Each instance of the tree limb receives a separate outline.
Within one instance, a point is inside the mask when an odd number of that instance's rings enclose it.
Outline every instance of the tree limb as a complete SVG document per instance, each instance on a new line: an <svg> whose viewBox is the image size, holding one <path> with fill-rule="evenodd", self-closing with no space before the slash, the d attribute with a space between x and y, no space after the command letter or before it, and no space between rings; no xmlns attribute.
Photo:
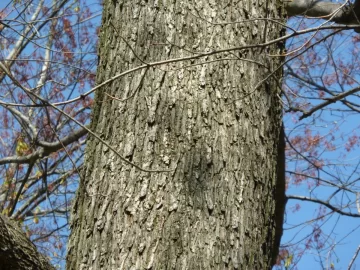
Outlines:
<svg viewBox="0 0 360 270"><path fill-rule="evenodd" d="M360 5L358 0L354 4L350 4L347 0L345 3L335 3L327 2L316 0L292 0L294 1L289 1L285 7L289 17L298 15L303 16L326 19L333 22L346 25L351 24L359 24L360 12Z"/></svg>
<svg viewBox="0 0 360 270"><path fill-rule="evenodd" d="M54 270L54 268L43 255L38 252L34 244L29 240L21 229L13 222L4 216L0 215L0 269L6 269L21 270L25 269Z"/></svg>
<svg viewBox="0 0 360 270"><path fill-rule="evenodd" d="M1 159L0 160L0 165L4 164L13 163L20 164L29 163L38 159L49 155L54 152L55 152L76 141L82 137L87 134L88 131L84 128L82 127L73 133L67 136L60 141L50 143L48 142L42 141L35 143L40 146L42 146L34 152L28 155L22 156L12 156Z"/></svg>

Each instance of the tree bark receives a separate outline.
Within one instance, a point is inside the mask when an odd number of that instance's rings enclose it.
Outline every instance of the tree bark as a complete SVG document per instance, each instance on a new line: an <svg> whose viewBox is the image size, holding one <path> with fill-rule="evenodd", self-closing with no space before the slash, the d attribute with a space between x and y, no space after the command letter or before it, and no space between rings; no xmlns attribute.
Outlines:
<svg viewBox="0 0 360 270"><path fill-rule="evenodd" d="M13 222L4 216L0 215L0 270L53 270L55 269L42 254L39 253L36 248L26 236L22 230Z"/></svg>
<svg viewBox="0 0 360 270"><path fill-rule="evenodd" d="M123 162L114 152L91 136L88 141L84 168L72 215L71 234L68 248L67 269L270 269L277 252L281 235L284 204L284 188L283 141L279 140L281 128L281 102L278 96L281 72L273 72L283 59L268 56L281 53L282 44L267 48L237 51L209 56L201 59L149 68L119 79L101 88L96 94L91 128L130 161L147 169L168 169L172 172L152 173L143 172ZM155 0L143 1L125 0L121 1L105 0L99 48L98 84L124 71L149 62L195 55L199 53L249 44L258 44L281 35L281 25L261 20L230 24L216 24L262 17L282 18L281 2L273 1L229 1L199 0L195 1ZM128 98L124 101L114 100L111 96L121 99ZM266 81L255 88L267 76Z"/></svg>

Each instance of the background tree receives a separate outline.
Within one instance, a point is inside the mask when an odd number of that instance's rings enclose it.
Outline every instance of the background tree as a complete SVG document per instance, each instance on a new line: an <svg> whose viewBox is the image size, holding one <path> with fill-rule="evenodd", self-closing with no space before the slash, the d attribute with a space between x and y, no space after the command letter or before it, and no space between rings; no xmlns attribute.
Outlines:
<svg viewBox="0 0 360 270"><path fill-rule="evenodd" d="M283 244L283 266L287 263L289 268L299 266L299 270L310 264L320 269L356 269L359 264L358 253L360 249L359 242L353 240L358 237L359 220L353 217L360 217L358 169L359 160L357 155L358 147L358 116L359 108L358 93L359 89L358 30L344 31L344 28L351 28L350 24L356 25L359 14L358 2L331 3L307 1L296 1L289 3L288 12L322 18L309 20L302 17L288 21L289 33L303 29L314 28L318 31L287 40L287 62L285 66L285 79L283 87L285 115L284 119L287 136L287 155L288 207ZM333 22L348 24L343 26L334 25Z"/></svg>
<svg viewBox="0 0 360 270"><path fill-rule="evenodd" d="M25 230L28 237L46 254L51 257L54 264L63 263L68 233L68 212L72 197L78 185L78 171L82 163L84 136L87 131L59 112L48 106L47 102L51 102L82 123L88 122L92 99L88 96L79 96L94 85L96 62L96 28L101 10L98 2L62 0L64 1L10 1L1 3L0 44L1 48L0 55L0 97L0 113L2 121L0 146L0 212L18 222ZM36 96L41 96L43 101L39 100Z"/></svg>

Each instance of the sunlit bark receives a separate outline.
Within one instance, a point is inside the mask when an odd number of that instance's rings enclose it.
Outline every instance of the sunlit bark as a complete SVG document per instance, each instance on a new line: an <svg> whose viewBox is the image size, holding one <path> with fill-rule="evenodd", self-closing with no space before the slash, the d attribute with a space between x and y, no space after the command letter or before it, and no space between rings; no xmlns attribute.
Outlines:
<svg viewBox="0 0 360 270"><path fill-rule="evenodd" d="M267 56L279 54L283 48L277 44L266 48L247 49L149 68L130 74L103 87L96 93L91 129L103 139L116 148L118 155L91 135L87 148L87 156L72 216L72 232L69 243L67 263L69 269L269 269L274 261L279 244L284 206L284 161L281 128L281 101L278 95L281 72L281 58ZM249 44L259 44L281 36L281 24L262 20L223 25L218 23L257 17L282 18L280 4L275 1L146 1L108 1L104 3L103 21L99 47L100 61L96 80L101 83L115 75L146 63L168 59L178 59L204 52ZM143 172L123 161L120 154L128 160L145 169L159 170L164 169L171 172L153 173Z"/></svg>

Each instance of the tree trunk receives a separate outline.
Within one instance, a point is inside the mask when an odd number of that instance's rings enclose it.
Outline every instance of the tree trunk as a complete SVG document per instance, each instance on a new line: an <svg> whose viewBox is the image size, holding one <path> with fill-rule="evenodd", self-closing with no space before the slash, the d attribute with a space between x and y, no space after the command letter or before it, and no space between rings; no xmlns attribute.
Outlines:
<svg viewBox="0 0 360 270"><path fill-rule="evenodd" d="M88 141L85 164L79 189L74 206L67 262L67 269L269 269L277 252L281 231L284 202L283 173L283 146L279 138L281 127L281 102L278 96L281 72L270 75L281 62L280 58L268 56L279 54L279 44L269 48L235 51L213 55L195 60L148 68L121 78L101 88L96 95L91 128L127 159L146 169L168 169L172 172L152 173L144 172L125 163L112 151L92 136ZM155 0L144 1L124 0L105 0L99 48L100 61L96 80L101 83L115 75L145 63L168 59L192 56L200 53L250 44L259 44L281 35L281 25L262 20L226 24L216 24L220 22L232 22L253 18L280 18L282 12L277 1L231 1L199 0L195 1ZM256 89L255 85L268 76L269 78Z"/></svg>
<svg viewBox="0 0 360 270"><path fill-rule="evenodd" d="M0 270L53 270L55 269L48 261L43 255L38 252L34 244L32 244L21 229L13 222L6 217L0 215Z"/></svg>

